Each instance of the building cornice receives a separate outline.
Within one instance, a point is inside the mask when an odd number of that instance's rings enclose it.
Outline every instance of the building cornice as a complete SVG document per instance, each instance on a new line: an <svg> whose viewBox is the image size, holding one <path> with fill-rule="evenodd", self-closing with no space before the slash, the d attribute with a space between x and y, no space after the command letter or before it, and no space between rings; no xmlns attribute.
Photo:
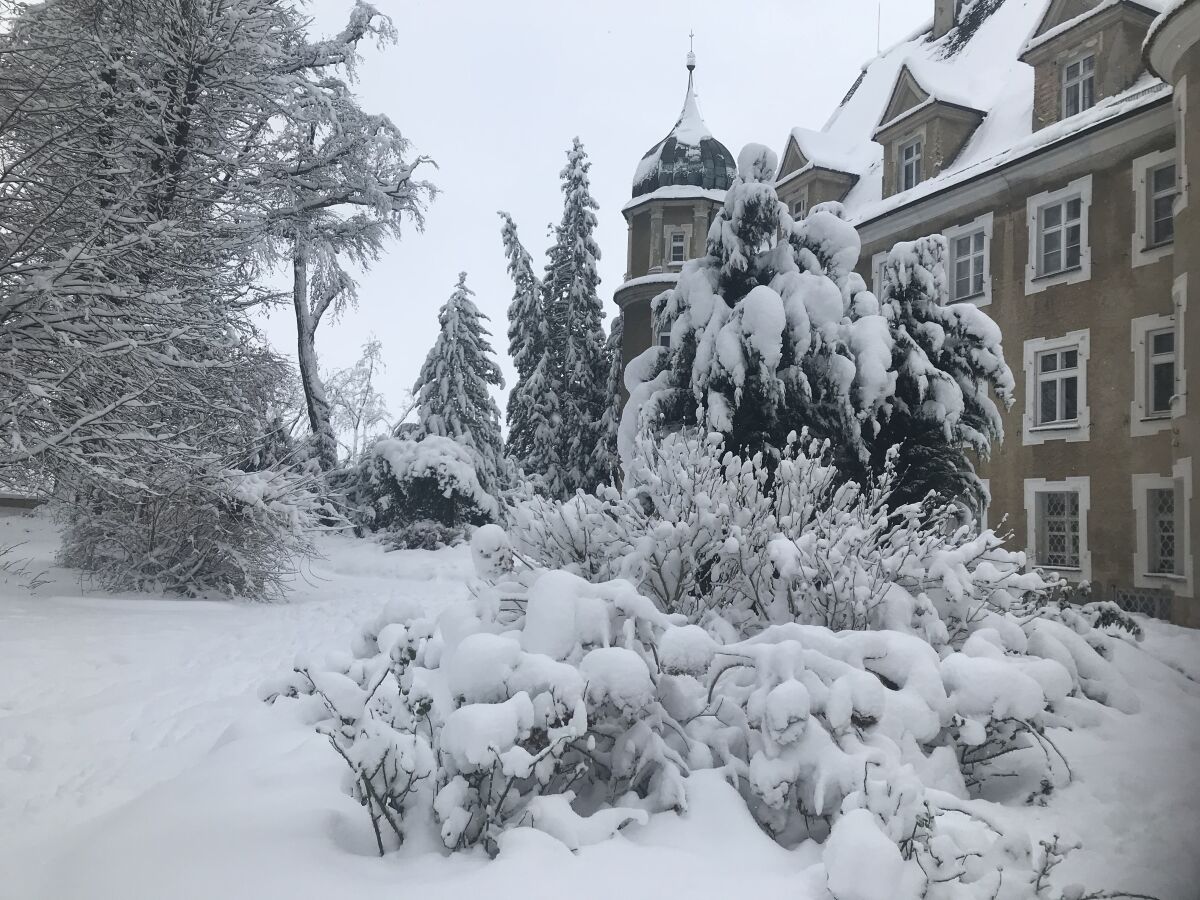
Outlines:
<svg viewBox="0 0 1200 900"><path fill-rule="evenodd" d="M1136 141L1157 130L1170 130L1173 126L1169 92L1164 92L1162 96L1117 116L1105 119L1057 141L1038 147L1030 152L999 164L973 176L952 182L940 189L866 219L854 222L865 246L924 223L947 216L1010 190L1014 179L1078 165L1081 160L1100 155L1128 143Z"/></svg>
<svg viewBox="0 0 1200 900"><path fill-rule="evenodd" d="M1178 63L1186 51L1200 41L1200 0L1193 0L1182 4L1154 22L1143 48L1143 60L1147 68L1155 75L1165 81L1170 81Z"/></svg>

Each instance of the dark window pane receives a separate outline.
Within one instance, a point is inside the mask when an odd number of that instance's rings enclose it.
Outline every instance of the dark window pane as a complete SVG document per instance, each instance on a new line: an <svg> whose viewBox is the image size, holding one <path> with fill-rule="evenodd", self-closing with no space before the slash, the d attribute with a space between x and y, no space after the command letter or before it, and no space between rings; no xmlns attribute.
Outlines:
<svg viewBox="0 0 1200 900"><path fill-rule="evenodd" d="M1046 207L1043 211L1043 227L1048 228L1054 228L1060 225L1062 220L1062 206L1058 204Z"/></svg>
<svg viewBox="0 0 1200 900"><path fill-rule="evenodd" d="M976 271L973 277L972 284L972 293L983 293L983 275L982 271Z"/></svg>
<svg viewBox="0 0 1200 900"><path fill-rule="evenodd" d="M1175 391L1175 374L1173 362L1163 362L1155 364L1152 368L1152 388L1151 407L1153 412L1165 412L1171 410L1171 398Z"/></svg>
<svg viewBox="0 0 1200 900"><path fill-rule="evenodd" d="M1038 421L1042 424L1057 421L1057 381L1051 380L1042 383L1040 387L1040 401Z"/></svg>
<svg viewBox="0 0 1200 900"><path fill-rule="evenodd" d="M1068 80L1072 80L1077 79L1080 73L1080 62L1077 61L1068 65L1066 69L1066 76Z"/></svg>
<svg viewBox="0 0 1200 900"><path fill-rule="evenodd" d="M1062 418L1067 421L1077 419L1077 399L1078 379L1074 377L1063 379L1063 409Z"/></svg>
<svg viewBox="0 0 1200 900"><path fill-rule="evenodd" d="M1175 181L1175 168L1173 164L1159 167L1152 172L1152 191L1157 194L1164 191L1173 190Z"/></svg>
<svg viewBox="0 0 1200 900"><path fill-rule="evenodd" d="M1062 369L1073 369L1077 367L1078 361L1078 351L1073 349L1063 351L1062 356Z"/></svg>
<svg viewBox="0 0 1200 900"><path fill-rule="evenodd" d="M970 236L957 238L955 244L955 254L960 258L970 256L972 241Z"/></svg>
<svg viewBox="0 0 1200 900"><path fill-rule="evenodd" d="M1074 199L1068 200L1066 205L1067 209L1067 221L1079 219L1081 214L1081 199L1075 197Z"/></svg>
<svg viewBox="0 0 1200 900"><path fill-rule="evenodd" d="M1175 335L1173 331L1161 331L1152 335L1152 353L1156 355L1174 352L1174 341Z"/></svg>
<svg viewBox="0 0 1200 900"><path fill-rule="evenodd" d="M974 234L974 250L977 252L982 252L984 248L985 234L981 231Z"/></svg>
<svg viewBox="0 0 1200 900"><path fill-rule="evenodd" d="M1058 355L1055 353L1046 353L1041 358L1041 370L1043 373L1056 371L1058 366Z"/></svg>

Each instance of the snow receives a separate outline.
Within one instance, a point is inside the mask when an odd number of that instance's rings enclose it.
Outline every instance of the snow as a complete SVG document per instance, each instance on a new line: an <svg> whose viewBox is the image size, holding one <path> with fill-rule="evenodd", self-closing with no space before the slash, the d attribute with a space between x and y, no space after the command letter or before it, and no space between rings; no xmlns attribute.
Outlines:
<svg viewBox="0 0 1200 900"><path fill-rule="evenodd" d="M659 187L651 192L639 195L626 202L621 209L622 213L652 201L692 199L707 199L719 204L724 202L726 191L718 189L710 189L684 184L672 184Z"/></svg>
<svg viewBox="0 0 1200 900"><path fill-rule="evenodd" d="M45 515L0 518L0 545L17 543L49 583L32 589L18 579L0 582L0 893L16 900L160 900L243 900L390 896L398 890L432 900L459 898L660 898L791 897L800 900L907 898L905 883L887 881L896 846L867 809L845 810L822 854L809 844L787 851L757 828L743 800L717 770L698 772L687 778L687 815L614 809L597 818L574 815L559 798L537 803L528 824L502 835L495 861L478 852L446 855L435 833L414 832L403 848L379 859L364 811L338 787L345 767L292 703L269 706L256 701L257 687L295 659L344 646L387 605L425 610L432 616L470 616L473 566L469 548L385 553L379 546L347 537L321 538L326 557L294 583L287 602L249 605L81 592L76 573L53 566L56 538ZM1136 713L1102 708L1088 727L1046 731L1070 761L1076 780L1047 797L1047 806L1026 805L1022 796L995 797L986 806L994 820L1028 830L1034 841L1056 833L1077 835L1085 844L1054 871L1054 882L1188 900L1200 875L1200 825L1194 813L1200 804L1200 633L1145 619L1143 643L1114 642L1113 664L1142 702ZM924 660L869 634L853 636L853 653L874 659L904 691L918 690ZM487 651L503 671L506 637L472 635L446 651L450 671ZM640 684L639 658L604 651L593 665L608 687ZM844 675L824 700L872 708L898 697L871 697ZM712 640L680 627L673 658L698 664ZM798 680L768 704L777 723L785 723L801 710ZM488 732L499 747L512 734L466 728L459 749L467 760ZM962 652L974 662L991 659L997 640L981 632ZM631 603L618 586L592 588ZM504 727L523 723L519 700Z"/></svg>
<svg viewBox="0 0 1200 900"><path fill-rule="evenodd" d="M470 449L448 437L430 434L417 441L398 438L386 438L371 445L370 454L386 462L394 479L401 482L423 477L435 478L446 494L456 491L469 498L484 512L494 516L499 511L496 499L481 486L476 470L476 462Z"/></svg>
<svg viewBox="0 0 1200 900"><path fill-rule="evenodd" d="M1006 0L983 22L969 41L946 58L946 40L929 41L927 27L868 61L856 89L830 116L816 141L806 138L815 150L823 141L844 164L829 166L861 176L844 199L848 220L854 224L870 221L896 208L1033 153L1089 127L1157 101L1171 89L1156 78L1145 76L1121 94L1106 98L1079 115L1034 132L1032 128L1033 68L1018 59L1045 13L1046 3ZM930 96L965 105L986 114L958 155L937 175L885 199L882 195L882 146L872 140L900 74L905 65ZM860 148L861 158L842 148Z"/></svg>

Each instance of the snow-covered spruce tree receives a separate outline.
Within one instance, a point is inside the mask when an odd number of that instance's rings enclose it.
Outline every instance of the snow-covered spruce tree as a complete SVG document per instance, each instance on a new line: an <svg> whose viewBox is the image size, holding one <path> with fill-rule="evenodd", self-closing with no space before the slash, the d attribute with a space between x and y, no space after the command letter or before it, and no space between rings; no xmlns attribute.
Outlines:
<svg viewBox="0 0 1200 900"><path fill-rule="evenodd" d="M418 423L424 434L450 438L468 450L474 459L479 482L486 492L493 494L506 483L508 476L500 427L500 413L489 392L490 387L504 387L503 377L492 355L493 351L487 339L490 334L482 323L488 319L475 305L463 271L450 298L439 312L439 334L421 369L415 387Z"/></svg>
<svg viewBox="0 0 1200 900"><path fill-rule="evenodd" d="M619 312L612 322L605 350L608 361L609 371L605 386L608 404L600 421L590 463L590 481L597 486L614 483L620 475L621 467L618 445L618 437L622 406L621 383L622 373L623 313Z"/></svg>
<svg viewBox="0 0 1200 900"><path fill-rule="evenodd" d="M932 489L945 496L978 499L980 486L966 452L968 448L986 458L992 445L1003 440L1003 423L989 387L1000 401L1012 404L1014 379L1002 355L1000 328L972 303L946 303L946 239L937 235L895 245L884 264L881 305L894 339L891 368L896 374L895 390L887 403L872 416L869 441L876 470L890 447L899 446L900 481L897 487L898 500L916 500Z"/></svg>
<svg viewBox="0 0 1200 900"><path fill-rule="evenodd" d="M729 446L744 454L783 447L789 433L804 427L832 443L841 475L862 482L881 471L893 443L913 445L901 461L902 475L919 459L948 446L941 458L953 466L942 478L920 483L953 497L975 481L968 461L956 448L965 443L983 453L1001 435L989 389L1005 400L1011 395L1012 377L1003 361L998 329L979 310L919 302L910 293L882 306L855 272L861 241L837 204L818 205L801 223L792 220L774 192L775 156L768 148L750 144L739 157L739 172L710 230L706 256L685 264L676 287L655 299L656 328L670 328L670 348L652 348L630 363L626 377L632 395L623 415L620 443L622 459L630 459L639 427L695 423L724 435ZM908 288L921 281L904 264L908 252L899 247L894 277ZM927 256L926 262L935 269L943 265L941 256ZM932 323L950 338L938 343ZM899 414L889 431L882 427Z"/></svg>
<svg viewBox="0 0 1200 900"><path fill-rule="evenodd" d="M561 175L564 206L562 220L555 230L555 242L549 251L543 287L543 306L547 323L552 393L557 399L558 460L560 468L559 476L545 479L547 490L554 496L569 495L578 489L591 490L595 485L596 473L591 470L591 456L601 419L611 398L604 392L609 371L603 326L604 311L598 293L599 277L596 265L601 253L594 237L597 204L590 192L590 162L580 140L575 138Z"/></svg>
<svg viewBox="0 0 1200 900"><path fill-rule="evenodd" d="M555 425L558 399L552 379L552 359L549 353L548 327L542 293L543 285L533 272L532 259L518 238L516 224L508 213L500 212L502 220L502 239L514 290L508 313L509 352L517 372L517 380L509 394L506 412L509 431L505 450L518 469L537 482L559 483L558 434Z"/></svg>

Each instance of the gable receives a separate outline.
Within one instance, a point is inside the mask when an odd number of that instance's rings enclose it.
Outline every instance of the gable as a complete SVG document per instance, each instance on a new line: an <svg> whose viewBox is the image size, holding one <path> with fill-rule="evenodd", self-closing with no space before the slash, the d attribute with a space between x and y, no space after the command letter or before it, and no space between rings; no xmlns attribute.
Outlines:
<svg viewBox="0 0 1200 900"><path fill-rule="evenodd" d="M800 150L796 140L794 136L789 136L788 142L778 176L778 179L801 169L808 165L809 161Z"/></svg>
<svg viewBox="0 0 1200 900"><path fill-rule="evenodd" d="M893 120L929 99L929 95L918 83L907 65L902 65L890 97L878 124L882 125Z"/></svg>
<svg viewBox="0 0 1200 900"><path fill-rule="evenodd" d="M1098 5L1097 0L1052 0L1047 10L1033 35L1035 38L1060 25L1086 13Z"/></svg>

